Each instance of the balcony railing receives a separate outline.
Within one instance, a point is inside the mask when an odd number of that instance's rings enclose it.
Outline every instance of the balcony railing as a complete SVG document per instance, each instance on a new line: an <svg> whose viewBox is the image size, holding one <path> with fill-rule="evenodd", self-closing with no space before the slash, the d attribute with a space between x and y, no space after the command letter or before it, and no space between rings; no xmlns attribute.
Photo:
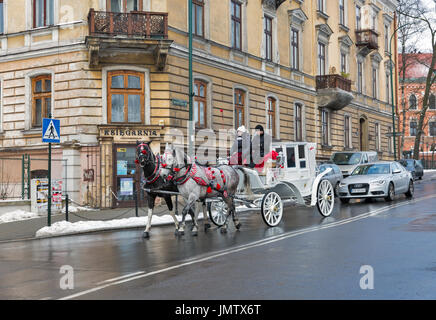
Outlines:
<svg viewBox="0 0 436 320"><path fill-rule="evenodd" d="M369 48L367 49L377 50L378 48L378 34L375 30L371 29L366 29L364 30L356 30L356 46L365 46Z"/></svg>
<svg viewBox="0 0 436 320"><path fill-rule="evenodd" d="M91 9L88 16L89 32L90 36L116 36L121 35L129 37L143 37L149 39L168 39L168 14L166 13L135 11L128 13L123 13L99 11L95 11Z"/></svg>
<svg viewBox="0 0 436 320"><path fill-rule="evenodd" d="M321 75L316 77L316 84L317 90L319 89L338 88L348 92L351 92L351 80L347 79L340 75L334 74L332 75Z"/></svg>

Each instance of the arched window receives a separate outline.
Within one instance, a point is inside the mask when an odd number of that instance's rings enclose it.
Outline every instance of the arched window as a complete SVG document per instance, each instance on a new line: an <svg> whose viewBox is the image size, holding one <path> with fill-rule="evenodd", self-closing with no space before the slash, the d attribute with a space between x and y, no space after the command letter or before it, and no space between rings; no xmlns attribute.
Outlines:
<svg viewBox="0 0 436 320"><path fill-rule="evenodd" d="M415 95L413 93L409 98L409 109L416 110L417 108L417 100Z"/></svg>
<svg viewBox="0 0 436 320"><path fill-rule="evenodd" d="M235 109L235 129L239 128L241 126L245 125L245 110L244 112L245 106L245 102L246 96L245 91L244 91L240 89L235 89L234 99Z"/></svg>
<svg viewBox="0 0 436 320"><path fill-rule="evenodd" d="M144 74L139 72L129 71L112 71L108 73L108 122L113 123L144 123Z"/></svg>
<svg viewBox="0 0 436 320"><path fill-rule="evenodd" d="M276 103L277 103L276 99L272 97L268 97L267 102L267 129L269 129L271 135L274 137L276 136L276 116L275 118L276 110Z"/></svg>
<svg viewBox="0 0 436 320"><path fill-rule="evenodd" d="M434 94L431 94L429 98L429 109L435 110L436 108L436 98Z"/></svg>
<svg viewBox="0 0 436 320"><path fill-rule="evenodd" d="M207 128L207 83L203 81L199 80L194 80L194 102L193 119L197 128Z"/></svg>

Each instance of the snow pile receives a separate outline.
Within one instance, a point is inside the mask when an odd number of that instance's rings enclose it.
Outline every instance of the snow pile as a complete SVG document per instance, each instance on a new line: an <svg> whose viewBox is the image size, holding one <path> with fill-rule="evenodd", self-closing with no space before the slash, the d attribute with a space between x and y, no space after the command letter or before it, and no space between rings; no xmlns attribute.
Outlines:
<svg viewBox="0 0 436 320"><path fill-rule="evenodd" d="M145 227L149 218L145 217L131 217L133 218L128 218L103 221L81 221L73 223L65 221L57 222L48 227L41 228L36 233L35 237L46 237L64 235L83 233L97 231L128 228ZM152 216L152 226L159 225L170 224L174 223L173 218L169 215L162 216ZM190 216L186 216L186 221L191 220ZM202 213L200 213L198 218L202 218ZM181 217L177 217L180 222Z"/></svg>
<svg viewBox="0 0 436 320"><path fill-rule="evenodd" d="M14 210L16 211L9 212L4 214L0 216L0 223L4 223L17 221L31 219L40 217L40 215L39 214L26 211L22 210Z"/></svg>
<svg viewBox="0 0 436 320"><path fill-rule="evenodd" d="M79 206L69 205L68 208L68 212L75 213L83 211L97 211L99 210L91 208ZM62 213L65 213L66 211L66 207L65 207L62 209Z"/></svg>

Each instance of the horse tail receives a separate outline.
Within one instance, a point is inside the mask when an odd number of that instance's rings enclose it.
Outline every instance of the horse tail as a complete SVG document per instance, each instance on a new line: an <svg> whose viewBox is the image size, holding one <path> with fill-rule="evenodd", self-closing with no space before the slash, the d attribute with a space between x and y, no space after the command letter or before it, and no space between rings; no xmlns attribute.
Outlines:
<svg viewBox="0 0 436 320"><path fill-rule="evenodd" d="M250 179L250 178L248 174L243 167L239 167L240 172L241 171L244 178L244 190L247 194L251 194L253 193L251 188Z"/></svg>

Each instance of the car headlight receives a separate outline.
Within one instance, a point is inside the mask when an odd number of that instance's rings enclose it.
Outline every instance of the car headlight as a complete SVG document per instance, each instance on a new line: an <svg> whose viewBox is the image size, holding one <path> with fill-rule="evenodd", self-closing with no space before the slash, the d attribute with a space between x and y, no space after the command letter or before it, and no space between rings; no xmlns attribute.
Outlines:
<svg viewBox="0 0 436 320"><path fill-rule="evenodd" d="M372 184L382 185L386 183L386 180L377 180L375 181L371 181L371 185Z"/></svg>
<svg viewBox="0 0 436 320"><path fill-rule="evenodd" d="M339 187L344 187L348 184L342 182L340 182Z"/></svg>

